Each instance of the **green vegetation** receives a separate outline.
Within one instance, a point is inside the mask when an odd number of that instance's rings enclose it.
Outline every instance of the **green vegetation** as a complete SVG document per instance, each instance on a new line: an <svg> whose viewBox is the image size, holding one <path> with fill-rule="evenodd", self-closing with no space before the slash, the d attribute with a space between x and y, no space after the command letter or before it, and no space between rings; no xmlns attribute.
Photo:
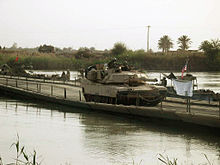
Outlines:
<svg viewBox="0 0 220 165"><path fill-rule="evenodd" d="M209 68L213 69L211 70L217 70L215 69L219 70L220 62L220 40L218 39L216 40L207 41L207 40L202 42L199 48L204 51L205 56L208 58L208 62Z"/></svg>
<svg viewBox="0 0 220 165"><path fill-rule="evenodd" d="M163 50L161 51L166 54L167 54L171 47L172 49L173 47L173 43L171 39L170 39L168 35L164 35L163 38L162 36L158 42L158 48Z"/></svg>
<svg viewBox="0 0 220 165"><path fill-rule="evenodd" d="M34 149L33 153L28 154L26 150L25 151L25 146L21 146L18 134L17 137L16 143L15 141L11 146L11 147L15 146L16 152L16 158L15 156L14 160L16 162L12 163L7 164L9 163L5 164L7 165L33 165L37 165L41 164L37 162L37 154L35 150ZM0 165L4 165L2 158L0 156Z"/></svg>
<svg viewBox="0 0 220 165"><path fill-rule="evenodd" d="M168 165L177 165L177 159L175 158L174 157L173 161L168 158L170 157L166 156L165 158L162 154L159 154L160 157L158 157L158 160L162 162L163 164Z"/></svg>
<svg viewBox="0 0 220 165"><path fill-rule="evenodd" d="M179 43L179 48L183 51L187 51L185 50L189 49L190 45L192 42L190 38L188 36L184 35L180 37L179 36L177 43L178 45Z"/></svg>
<svg viewBox="0 0 220 165"><path fill-rule="evenodd" d="M114 46L111 51L112 55L113 55L117 56L123 54L127 51L127 49L124 43L118 42L114 44Z"/></svg>
<svg viewBox="0 0 220 165"><path fill-rule="evenodd" d="M218 40L214 40L208 41L207 40L202 42L199 48L204 51L206 56L212 61L216 60L217 57L220 56L220 40L216 39Z"/></svg>
<svg viewBox="0 0 220 165"><path fill-rule="evenodd" d="M199 49L203 51L196 50L192 51L188 50L191 41L189 37L185 35L179 37L178 42L181 50L173 51L169 51L173 44L170 38L165 35L159 40L158 44L160 49L162 49L162 52L146 52L143 50L138 50L134 51L127 48L125 44L119 42L114 45L112 49L108 50L96 50L93 46L92 48L82 47L77 50L73 50L72 48L53 48L54 52L47 53L39 52L39 48L28 49L22 48L14 48L18 46L17 45L10 48L0 49L0 65L7 63L7 64L11 64L15 63L16 58L18 55L18 63L27 66L33 66L33 69L38 70L64 70L68 69L75 70L80 70L86 67L94 64L105 63L109 62L112 58L116 57L120 63L126 61L131 65L138 69L153 70L180 71L184 64L186 59L189 59L189 71L220 71L220 40L203 41ZM50 45L45 48L50 48Z"/></svg>

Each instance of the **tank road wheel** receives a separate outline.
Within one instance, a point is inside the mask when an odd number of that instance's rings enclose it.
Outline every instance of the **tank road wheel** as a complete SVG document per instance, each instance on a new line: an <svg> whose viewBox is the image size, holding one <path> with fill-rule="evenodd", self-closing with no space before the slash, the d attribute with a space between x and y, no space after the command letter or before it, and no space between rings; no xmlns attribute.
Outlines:
<svg viewBox="0 0 220 165"><path fill-rule="evenodd" d="M95 102L95 96L93 95L91 95L91 101L94 102Z"/></svg>
<svg viewBox="0 0 220 165"><path fill-rule="evenodd" d="M109 100L109 104L113 104L113 98L110 97Z"/></svg>
<svg viewBox="0 0 220 165"><path fill-rule="evenodd" d="M109 104L110 104L110 98L108 96L106 99L106 103Z"/></svg>
<svg viewBox="0 0 220 165"><path fill-rule="evenodd" d="M109 97L106 97L105 99L105 103L107 103L108 105L109 101Z"/></svg>
<svg viewBox="0 0 220 165"><path fill-rule="evenodd" d="M110 98L109 103L111 104L115 104L114 98L111 98L110 96L109 100Z"/></svg>
<svg viewBox="0 0 220 165"><path fill-rule="evenodd" d="M86 102L89 102L88 97L88 95L84 94L84 99L85 97Z"/></svg>
<svg viewBox="0 0 220 165"><path fill-rule="evenodd" d="M106 103L106 97L102 96L99 96L99 102L102 103Z"/></svg>
<svg viewBox="0 0 220 165"><path fill-rule="evenodd" d="M101 103L107 103L107 97L101 97Z"/></svg>
<svg viewBox="0 0 220 165"><path fill-rule="evenodd" d="M100 100L99 96L93 95L93 101L96 102L100 102Z"/></svg>
<svg viewBox="0 0 220 165"><path fill-rule="evenodd" d="M87 94L84 95L86 102L90 102L91 100L91 96Z"/></svg>
<svg viewBox="0 0 220 165"><path fill-rule="evenodd" d="M88 95L88 98L89 102L93 101L93 96L92 95Z"/></svg>

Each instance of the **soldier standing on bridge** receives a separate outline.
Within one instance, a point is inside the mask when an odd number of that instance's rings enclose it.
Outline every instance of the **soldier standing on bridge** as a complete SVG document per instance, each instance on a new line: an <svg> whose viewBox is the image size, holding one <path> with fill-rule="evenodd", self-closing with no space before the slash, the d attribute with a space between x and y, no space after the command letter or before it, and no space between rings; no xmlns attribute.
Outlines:
<svg viewBox="0 0 220 165"><path fill-rule="evenodd" d="M70 80L70 71L71 70L67 69L66 80Z"/></svg>
<svg viewBox="0 0 220 165"><path fill-rule="evenodd" d="M64 82L66 78L65 73L63 70L61 77L61 78Z"/></svg>
<svg viewBox="0 0 220 165"><path fill-rule="evenodd" d="M163 79L161 81L161 86L162 84L165 88L167 85L167 81L165 77L163 77Z"/></svg>

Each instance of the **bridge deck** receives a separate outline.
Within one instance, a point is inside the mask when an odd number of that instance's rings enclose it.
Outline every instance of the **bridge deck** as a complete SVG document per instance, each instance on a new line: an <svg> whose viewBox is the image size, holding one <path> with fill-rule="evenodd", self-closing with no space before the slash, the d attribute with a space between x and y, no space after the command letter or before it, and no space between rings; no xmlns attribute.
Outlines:
<svg viewBox="0 0 220 165"><path fill-rule="evenodd" d="M155 117L152 112L157 112L156 117L163 118L162 115L166 116L165 113L169 114L166 118L170 119L183 120L181 116L184 115L188 117L185 119L187 123L188 122L209 126L214 125L220 129L220 109L219 102L212 101L209 105L208 101L195 100L191 100L190 108L190 112L187 112L187 105L185 99L175 98L168 97L167 99L160 104L154 107L127 106L119 105L110 105L99 103L86 103L81 90L79 82L57 82L46 80L48 81L30 79L26 78L6 77L0 77L0 83L1 89L6 88L12 90L10 91L17 90L22 91L29 94L47 97L51 100L59 100L61 104L63 100L65 103L66 101L75 103L73 102L77 102L83 105L83 104L87 106L87 108L100 110L117 112L122 113L126 113L134 115L146 116ZM205 120L208 119L208 124L204 123L200 120ZM199 116L199 121L196 120ZM149 111L152 114L148 114ZM169 116L171 114L172 112L172 116Z"/></svg>

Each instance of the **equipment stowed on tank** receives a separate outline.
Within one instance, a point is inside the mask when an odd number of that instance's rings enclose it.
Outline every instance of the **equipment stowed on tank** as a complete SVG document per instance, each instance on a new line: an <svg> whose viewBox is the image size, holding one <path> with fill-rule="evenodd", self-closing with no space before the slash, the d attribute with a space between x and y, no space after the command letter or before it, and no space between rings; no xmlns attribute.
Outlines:
<svg viewBox="0 0 220 165"><path fill-rule="evenodd" d="M161 102L164 98L166 96L167 90L165 87L157 86L148 84L147 82L151 81L157 81L154 79L150 79L144 74L135 70L131 70L129 66L125 63L124 65L117 65L115 58L106 66L102 64L98 64L93 66L88 67L85 71L85 78L83 78L81 84L83 93L86 101L89 102L95 102L113 104L135 105L142 106L154 106Z"/></svg>

